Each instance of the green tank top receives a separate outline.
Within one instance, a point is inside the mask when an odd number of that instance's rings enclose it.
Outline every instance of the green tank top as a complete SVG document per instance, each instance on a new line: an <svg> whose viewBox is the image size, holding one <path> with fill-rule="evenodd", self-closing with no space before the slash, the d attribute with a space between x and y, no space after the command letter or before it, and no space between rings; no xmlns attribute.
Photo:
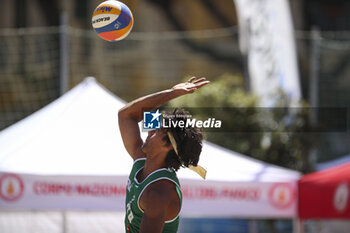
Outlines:
<svg viewBox="0 0 350 233"><path fill-rule="evenodd" d="M176 184L176 189L180 199L180 203L182 203L182 194L180 188L180 184L175 172L173 169L160 169L155 171L148 176L140 183L137 181L136 176L139 171L144 167L146 159L141 159L135 160L128 181L126 192L126 200L125 205L126 211L125 222L125 226L126 232L135 233L139 233L143 212L139 206L139 199L141 195L148 185L158 180L163 179L168 179ZM179 215L171 221L165 221L164 227L162 233L173 233L177 232L179 223Z"/></svg>

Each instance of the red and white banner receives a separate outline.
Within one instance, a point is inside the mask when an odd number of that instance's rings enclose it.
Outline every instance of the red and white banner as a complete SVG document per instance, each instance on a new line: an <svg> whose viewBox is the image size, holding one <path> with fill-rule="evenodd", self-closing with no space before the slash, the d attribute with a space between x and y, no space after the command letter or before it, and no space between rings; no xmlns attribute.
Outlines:
<svg viewBox="0 0 350 233"><path fill-rule="evenodd" d="M185 214L199 216L225 216L236 217L259 218L292 218L296 217L296 207L297 203L296 194L296 183L265 183L253 182L249 183L243 182L221 182L205 181L200 185L189 180L182 180L181 184L184 200L183 199L182 213Z"/></svg>
<svg viewBox="0 0 350 233"><path fill-rule="evenodd" d="M46 210L113 210L124 211L126 177L86 176L46 176L24 175L0 173L0 209L23 209Z"/></svg>
<svg viewBox="0 0 350 233"><path fill-rule="evenodd" d="M41 176L0 173L0 209L21 209L44 210L105 210L124 211L125 193L127 177L85 176ZM221 216L259 218L277 217L280 218L292 218L296 216L296 183L236 182L227 182L205 181L201 182L185 179L181 181L183 195L183 204L181 214L185 215L206 216Z"/></svg>

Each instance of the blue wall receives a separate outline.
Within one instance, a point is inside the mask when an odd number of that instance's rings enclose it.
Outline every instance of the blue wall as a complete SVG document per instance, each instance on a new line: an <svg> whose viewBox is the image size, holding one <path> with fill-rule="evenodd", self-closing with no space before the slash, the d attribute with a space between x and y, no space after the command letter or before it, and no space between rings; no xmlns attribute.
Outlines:
<svg viewBox="0 0 350 233"><path fill-rule="evenodd" d="M248 233L248 221L246 220L234 219L208 218L180 218L179 233Z"/></svg>

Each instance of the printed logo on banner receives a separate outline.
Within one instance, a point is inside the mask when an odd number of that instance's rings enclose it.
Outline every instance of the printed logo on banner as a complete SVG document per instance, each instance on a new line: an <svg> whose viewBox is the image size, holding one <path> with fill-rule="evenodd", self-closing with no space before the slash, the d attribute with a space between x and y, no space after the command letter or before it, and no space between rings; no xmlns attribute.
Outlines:
<svg viewBox="0 0 350 233"><path fill-rule="evenodd" d="M18 175L5 173L1 175L0 180L0 198L4 200L9 202L16 201L23 195L24 189L24 184L22 180Z"/></svg>
<svg viewBox="0 0 350 233"><path fill-rule="evenodd" d="M295 202L296 198L295 190L291 184L285 183L279 183L272 186L269 191L269 200L271 204L275 207L279 209L284 209L289 207Z"/></svg>
<svg viewBox="0 0 350 233"><path fill-rule="evenodd" d="M349 196L349 186L345 183L341 183L336 189L333 202L335 209L339 211L339 212L343 212L346 208L348 202Z"/></svg>

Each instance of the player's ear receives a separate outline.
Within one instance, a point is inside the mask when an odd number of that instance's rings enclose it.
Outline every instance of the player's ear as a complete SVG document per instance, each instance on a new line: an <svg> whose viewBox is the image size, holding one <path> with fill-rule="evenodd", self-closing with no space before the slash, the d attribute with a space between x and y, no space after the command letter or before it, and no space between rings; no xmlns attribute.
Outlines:
<svg viewBox="0 0 350 233"><path fill-rule="evenodd" d="M167 143L165 145L168 150L169 148L169 152L170 151L174 149L172 144L169 139L167 139Z"/></svg>

